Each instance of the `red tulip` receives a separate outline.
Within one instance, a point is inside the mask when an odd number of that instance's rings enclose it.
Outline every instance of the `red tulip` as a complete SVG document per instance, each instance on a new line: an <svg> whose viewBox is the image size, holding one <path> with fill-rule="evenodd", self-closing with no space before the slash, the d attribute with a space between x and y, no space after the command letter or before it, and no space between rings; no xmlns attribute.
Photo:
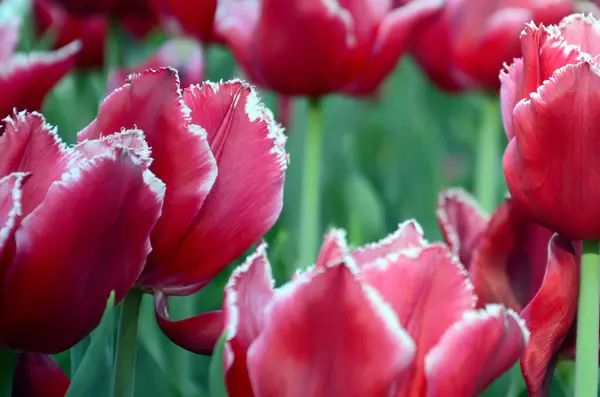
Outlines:
<svg viewBox="0 0 600 397"><path fill-rule="evenodd" d="M128 76L133 73L140 73L147 69L156 69L169 66L177 70L181 81L181 85L186 86L199 83L203 80L204 70L204 63L202 47L192 40L178 39L172 39L161 46L150 58L133 68L114 69L110 71L107 84L107 91L109 93L122 86L126 81Z"/></svg>
<svg viewBox="0 0 600 397"><path fill-rule="evenodd" d="M598 22L594 18L576 14L564 19L559 26L537 27L532 24L528 25L521 37L523 48L523 58L518 59L501 75L502 85L501 95L504 124L509 141L504 157L503 165L508 187L515 202L541 224L572 240L600 240L600 214L597 210L597 202L600 198L600 173L596 171L600 166L600 160L596 154L597 142L596 135L596 100L600 98L600 74L595 56L600 54Z"/></svg>
<svg viewBox="0 0 600 397"><path fill-rule="evenodd" d="M574 10L575 0L505 0L491 1L469 0L449 0L446 4L442 17L437 19L424 34L420 35L410 49L420 65L433 81L445 90L454 91L469 89L487 89L495 91L499 88L498 74L504 62L508 62L521 54L518 38L525 24L533 20L539 23L556 23Z"/></svg>
<svg viewBox="0 0 600 397"><path fill-rule="evenodd" d="M275 222L281 210L284 175L287 164L287 156L284 150L285 137L267 109L263 107L251 86L239 80L216 84L206 83L190 86L181 93L177 72L169 68L132 75L129 83L116 90L102 102L97 119L79 133L78 140L91 139L123 129L136 127L142 129L151 148L154 161L150 169L168 186L162 215L152 233L152 252L137 285L144 290L155 293L158 319L163 331L177 343L196 352L209 352L221 330L222 316L217 312L179 322L170 322L164 295L189 295L199 290L230 263L260 239ZM185 332L191 324L201 324L210 331L210 338L205 339L200 332Z"/></svg>
<svg viewBox="0 0 600 397"><path fill-rule="evenodd" d="M499 305L492 305L482 310L474 310L476 300L462 265L440 244L426 245L415 223L402 224L398 232L379 242L349 253L343 232L334 230L327 235L316 265L279 289L274 289L264 243L233 274L225 289L224 307L227 337L224 359L225 379L229 394L236 397L339 396L414 396L477 395L517 360L527 343L528 332L516 314Z"/></svg>
<svg viewBox="0 0 600 397"><path fill-rule="evenodd" d="M12 389L12 397L64 397L70 385L70 380L53 359L45 355L33 353L23 353L18 358L16 363Z"/></svg>
<svg viewBox="0 0 600 397"><path fill-rule="evenodd" d="M36 113L19 113L5 119L5 130L0 139L0 276L3 287L0 292L0 347L50 354L70 348L93 330L101 320L109 294L114 290L119 301L133 285L140 274L150 249L149 235L159 216L165 187L149 170L149 152L140 131L130 130L105 138L83 142L73 148L66 147L59 139L54 129L46 124L42 116Z"/></svg>
<svg viewBox="0 0 600 397"><path fill-rule="evenodd" d="M292 0L283 2L279 0L225 0L219 3L216 19L216 31L228 45L250 79L259 85L288 96L303 95L315 98L333 92L343 92L359 95L372 94L392 70L406 47L416 34L438 14L442 5L442 0L419 0L407 6L392 10L391 1L369 1Z"/></svg>
<svg viewBox="0 0 600 397"><path fill-rule="evenodd" d="M0 22L0 120L12 113L13 109L24 110L39 110L45 97L55 84L65 76L74 65L75 57L80 48L79 43L72 43L54 52L43 52L24 54L14 53L19 37L19 24L14 21ZM0 121L0 132L3 130Z"/></svg>
<svg viewBox="0 0 600 397"><path fill-rule="evenodd" d="M217 39L213 32L213 24L217 7L217 0L203 0L199 1L177 0L151 0L150 2L153 6L158 14L163 16L167 21L164 25L168 27L173 22L180 31L198 39L204 43L208 43Z"/></svg>
<svg viewBox="0 0 600 397"><path fill-rule="evenodd" d="M531 396L546 396L558 355L569 355L570 347L566 339L573 330L577 306L579 271L578 261L573 245L537 224L515 206L512 199L507 200L489 219L464 190L454 189L441 193L437 214L445 239L454 253L458 255L467 267L481 305L498 302L520 313L531 333L531 339L521 359L521 367Z"/></svg>

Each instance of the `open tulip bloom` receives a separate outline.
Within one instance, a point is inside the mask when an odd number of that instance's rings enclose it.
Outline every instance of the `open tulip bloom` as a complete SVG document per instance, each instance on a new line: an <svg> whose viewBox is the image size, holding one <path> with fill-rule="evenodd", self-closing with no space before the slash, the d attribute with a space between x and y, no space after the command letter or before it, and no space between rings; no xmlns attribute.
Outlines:
<svg viewBox="0 0 600 397"><path fill-rule="evenodd" d="M476 396L501 374L515 363L525 348L530 333L515 312L500 305L489 305L479 310L475 308L477 300L465 269L445 245L425 243L417 223L406 222L393 234L379 242L349 251L342 230L333 230L327 235L315 265L304 272L297 273L293 280L274 290L270 265L266 255L266 244L261 244L245 263L236 269L225 289L224 308L227 340L225 345L224 362L226 384L230 397L345 396L349 397L454 396Z"/></svg>

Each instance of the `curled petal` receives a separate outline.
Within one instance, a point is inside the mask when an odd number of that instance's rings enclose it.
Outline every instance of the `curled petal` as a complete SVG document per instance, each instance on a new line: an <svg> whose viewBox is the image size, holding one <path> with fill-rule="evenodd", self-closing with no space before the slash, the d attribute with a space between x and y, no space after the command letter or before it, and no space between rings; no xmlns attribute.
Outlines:
<svg viewBox="0 0 600 397"><path fill-rule="evenodd" d="M559 351L573 324L576 312L579 286L579 265L574 248L570 242L560 237L555 235L550 242L546 272L540 288L529 304L522 311L521 315L531 332L531 339L521 359L521 368L531 396L542 396L546 395Z"/></svg>
<svg viewBox="0 0 600 397"><path fill-rule="evenodd" d="M12 390L12 397L64 397L70 385L70 380L55 361L50 356L34 353L21 353L18 358L15 368Z"/></svg>
<svg viewBox="0 0 600 397"><path fill-rule="evenodd" d="M250 347L247 362L255 397L328 396L369 397L390 395L396 381L413 359L414 345L407 333L400 327L396 318L376 292L362 284L346 265L342 263L302 277L277 291L272 303L266 310L264 325L259 337Z"/></svg>
<svg viewBox="0 0 600 397"><path fill-rule="evenodd" d="M179 346L189 351L202 355L211 355L214 347L223 330L223 313L221 310L204 313L185 319L177 321L171 320L169 312L168 298L161 292L158 291L154 293L155 301L155 312L157 321L159 326L166 336L173 342Z"/></svg>
<svg viewBox="0 0 600 397"><path fill-rule="evenodd" d="M23 173L12 173L0 179L0 263L5 248L8 244L9 239L11 239L17 226L18 220L22 213L21 200L22 202L22 189L24 181L30 175ZM0 267L0 279L3 279L4 268Z"/></svg>
<svg viewBox="0 0 600 397"><path fill-rule="evenodd" d="M46 95L71 69L74 65L76 55L81 47L78 42L74 42L56 51L15 55L9 61L0 64L0 102L0 118L9 115L15 108L19 110L39 110Z"/></svg>
<svg viewBox="0 0 600 397"><path fill-rule="evenodd" d="M271 266L266 255L266 244L262 243L246 261L235 270L225 288L224 304L225 324L227 335L224 360L225 376L228 392L233 396L246 397L253 397L246 364L248 349L252 343L258 336L264 325L264 309L272 299L274 295L274 282L271 272Z"/></svg>
<svg viewBox="0 0 600 397"><path fill-rule="evenodd" d="M591 14L586 16L585 14L573 14L564 18L559 25L559 29L563 38L567 43L578 46L580 50L594 57L600 54L600 26L598 22Z"/></svg>
<svg viewBox="0 0 600 397"><path fill-rule="evenodd" d="M79 162L50 187L42 203L23 219L15 234L15 254L5 280L0 302L0 309L5 313L0 324L0 338L3 344L12 348L47 353L55 353L69 348L94 329L102 317L109 294L115 289L118 301L123 297L139 277L150 249L149 234L159 217L165 186L140 164L135 157L120 149L110 154Z"/></svg>
<svg viewBox="0 0 600 397"><path fill-rule="evenodd" d="M463 264L468 268L471 266L471 256L474 249L476 248L480 238L486 229L489 221L489 216L479 206L471 195L463 189L450 189L440 193L438 200L436 215L446 242L454 253L458 256Z"/></svg>
<svg viewBox="0 0 600 397"><path fill-rule="evenodd" d="M203 128L217 163L219 175L211 191L168 267L173 281L167 292L174 294L182 294L198 289L259 240L271 227L279 216L282 206L284 174L287 167L287 155L284 149L285 138L281 129L274 121L269 111L262 105L253 89L248 85L238 80L217 84L205 83L200 86L192 86L184 92L185 103L190 107L192 122Z"/></svg>
<svg viewBox="0 0 600 397"><path fill-rule="evenodd" d="M342 229L331 229L325 236L324 241L315 263L316 267L325 267L330 264L343 260L349 252L349 247L346 238L346 231Z"/></svg>
<svg viewBox="0 0 600 397"><path fill-rule="evenodd" d="M425 359L425 371L427 379L427 397L451 395L462 396L475 396L482 392L499 376L514 365L523 351L527 343L529 333L522 321L515 312L498 305L489 305L485 309L466 313L463 319L450 328L442 337L440 341L427 355Z"/></svg>

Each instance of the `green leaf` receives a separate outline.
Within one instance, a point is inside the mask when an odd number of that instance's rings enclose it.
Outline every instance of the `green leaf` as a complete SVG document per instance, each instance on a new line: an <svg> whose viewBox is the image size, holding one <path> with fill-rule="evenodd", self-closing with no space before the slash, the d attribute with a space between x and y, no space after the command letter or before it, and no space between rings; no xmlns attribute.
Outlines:
<svg viewBox="0 0 600 397"><path fill-rule="evenodd" d="M91 341L91 337L89 335L86 337L76 345L70 349L69 354L70 352L70 359L71 377L74 377L85 356L87 350L90 345Z"/></svg>
<svg viewBox="0 0 600 397"><path fill-rule="evenodd" d="M357 172L352 172L348 178L345 185L346 209L348 218L347 222L350 242L354 245L360 245L367 241L377 240L385 232L385 211L377 192L367 179Z"/></svg>
<svg viewBox="0 0 600 397"><path fill-rule="evenodd" d="M17 352L12 351L4 349L0 349L0 396L5 397L11 396L12 392L12 385L14 368L18 354Z"/></svg>
<svg viewBox="0 0 600 397"><path fill-rule="evenodd" d="M115 297L113 292L108 300L106 310L100 324L91 335L91 342L85 353L82 360L71 381L71 385L65 397L82 397L107 396L111 395L113 387L114 340L114 307Z"/></svg>
<svg viewBox="0 0 600 397"><path fill-rule="evenodd" d="M215 347L209 369L209 378L208 382L209 388L209 395L212 397L228 397L228 394L225 385L223 366L223 359L224 347L227 337L226 332L223 332L218 341Z"/></svg>

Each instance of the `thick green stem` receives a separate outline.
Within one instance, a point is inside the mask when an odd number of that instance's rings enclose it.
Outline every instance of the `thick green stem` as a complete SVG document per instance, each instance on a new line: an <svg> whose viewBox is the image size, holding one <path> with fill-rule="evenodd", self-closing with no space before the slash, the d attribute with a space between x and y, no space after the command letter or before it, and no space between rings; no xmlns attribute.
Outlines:
<svg viewBox="0 0 600 397"><path fill-rule="evenodd" d="M480 125L476 158L474 188L474 194L481 207L490 212L496 207L498 168L501 162L499 156L499 134L502 130L500 126L501 119L499 109L499 104L496 97L491 97L486 100L483 106L482 116Z"/></svg>
<svg viewBox="0 0 600 397"><path fill-rule="evenodd" d="M139 316L142 297L142 292L138 289L132 289L122 302L121 312L118 330L118 334L115 363L114 378L114 390L113 397L133 397L134 393L135 373L135 365L137 346Z"/></svg>
<svg viewBox="0 0 600 397"><path fill-rule="evenodd" d="M319 102L315 101L310 103L308 114L308 126L305 140L304 157L304 171L302 184L301 201L299 250L298 257L300 267L306 267L312 264L316 258L320 237L320 169L322 146L322 120L321 107Z"/></svg>
<svg viewBox="0 0 600 397"><path fill-rule="evenodd" d="M598 396L598 368L599 336L600 288L600 267L599 242L584 241L581 265L577 328L576 358L575 397Z"/></svg>

